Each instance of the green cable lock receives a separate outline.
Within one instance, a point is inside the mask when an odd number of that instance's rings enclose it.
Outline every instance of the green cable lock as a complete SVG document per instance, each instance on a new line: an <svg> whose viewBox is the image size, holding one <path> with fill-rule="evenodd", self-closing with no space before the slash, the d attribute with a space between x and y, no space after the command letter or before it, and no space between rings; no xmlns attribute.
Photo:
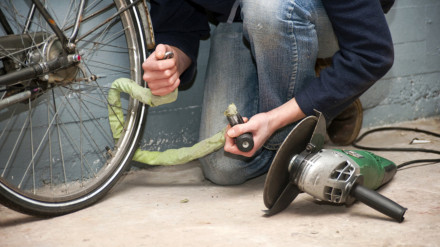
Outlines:
<svg viewBox="0 0 440 247"><path fill-rule="evenodd" d="M120 93L123 92L128 94L133 98L152 107L173 102L177 99L178 92L177 89L170 94L165 96L154 96L149 88L145 88L139 85L132 80L127 78L120 78L113 82L108 95L108 103L109 121L114 140L118 140L123 130L124 116L121 106ZM133 159L135 161L150 165L175 165L188 163L188 162L205 156L223 147L225 142L225 128L211 137L201 141L190 147L185 147L177 149L171 149L163 151L150 151L138 149L135 152ZM225 114L229 112L236 112L236 108L234 104L231 104L225 112Z"/></svg>

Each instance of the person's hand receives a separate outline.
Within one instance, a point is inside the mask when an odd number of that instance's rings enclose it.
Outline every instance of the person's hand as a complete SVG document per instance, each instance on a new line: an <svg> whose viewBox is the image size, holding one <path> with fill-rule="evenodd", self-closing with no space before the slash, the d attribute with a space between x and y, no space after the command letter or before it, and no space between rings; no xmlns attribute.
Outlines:
<svg viewBox="0 0 440 247"><path fill-rule="evenodd" d="M168 94L172 92L180 85L180 81L179 77L184 70L189 67L191 61L187 55L183 53L180 49L167 45L159 44L154 51L147 59L142 65L144 71L143 78L147 83L153 95L163 96ZM168 59L164 59L164 54L169 51L174 52L174 57Z"/></svg>
<svg viewBox="0 0 440 247"><path fill-rule="evenodd" d="M267 140L274 132L270 127L269 118L267 117L267 113L261 113L252 117L251 119L243 118L245 124L238 124L231 128L229 124L225 136L225 143L224 150L227 152L248 157L252 157L263 145ZM235 143L235 138L242 134L246 133L248 132L252 133L253 137L254 145L253 149L248 152L244 152L240 151Z"/></svg>
<svg viewBox="0 0 440 247"><path fill-rule="evenodd" d="M238 124L232 127L228 126L225 135L225 143L224 150L230 153L240 155L247 157L251 157L259 150L275 131L291 123L298 121L306 116L300 108L295 99L295 97L282 105L267 112L256 114L248 120L247 118L243 118L245 124ZM248 132L252 133L254 142L254 148L248 152L243 152L239 150L233 138L237 137L242 134Z"/></svg>

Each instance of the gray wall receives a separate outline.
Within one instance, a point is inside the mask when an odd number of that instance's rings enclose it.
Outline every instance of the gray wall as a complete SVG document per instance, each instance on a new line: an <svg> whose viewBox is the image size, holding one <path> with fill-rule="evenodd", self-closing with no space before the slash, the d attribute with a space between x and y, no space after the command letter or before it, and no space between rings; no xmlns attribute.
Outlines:
<svg viewBox="0 0 440 247"><path fill-rule="evenodd" d="M386 16L391 30L395 49L395 60L393 68L367 92L361 98L365 111L364 118L364 126L374 126L440 115L440 0L396 0L396 4Z"/></svg>
<svg viewBox="0 0 440 247"><path fill-rule="evenodd" d="M399 122L440 115L440 0L397 0L392 9L387 15L395 46L395 62L393 68L365 94L361 98L364 108L364 127L368 127ZM209 54L209 41L203 41L200 52L198 74L192 87L185 91L180 92L179 101L168 105L150 109L145 130L141 143L142 149L159 150L193 145L197 140L202 103L203 83L207 58Z"/></svg>
<svg viewBox="0 0 440 247"><path fill-rule="evenodd" d="M171 148L177 148L185 146L191 146L198 141L198 134L200 123L202 105L203 99L204 81L205 73L209 52L209 40L201 41L201 45L198 60L198 69L195 80L189 89L179 91L178 99L174 103L149 108L143 136L140 143L141 148L147 150L155 150L162 151Z"/></svg>

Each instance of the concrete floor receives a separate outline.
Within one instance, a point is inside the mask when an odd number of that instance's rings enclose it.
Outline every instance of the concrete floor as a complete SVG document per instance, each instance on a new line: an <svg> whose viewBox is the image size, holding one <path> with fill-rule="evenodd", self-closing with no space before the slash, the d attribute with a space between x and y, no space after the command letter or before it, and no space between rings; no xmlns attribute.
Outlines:
<svg viewBox="0 0 440 247"><path fill-rule="evenodd" d="M48 219L41 219L21 214L0 205L0 247L11 246L412 246L440 246L440 164L420 164L398 171L394 179L379 192L408 208L404 223L398 223L359 202L350 207L331 205L317 202L305 193L299 195L289 208L279 214L269 218L263 217L262 209L265 209L262 194L265 176L257 178L239 186L223 187L214 185L204 180L198 162L193 162L181 166L171 167L154 167L130 172L104 199L93 206L65 216ZM415 137L432 140L430 144L418 144L417 147L439 149L440 139L422 135L404 132L384 132L367 139L362 143L387 146L408 146L409 141ZM408 160L438 156L421 153L405 153L375 152L399 164ZM402 126L416 127L440 133L440 118L398 124Z"/></svg>

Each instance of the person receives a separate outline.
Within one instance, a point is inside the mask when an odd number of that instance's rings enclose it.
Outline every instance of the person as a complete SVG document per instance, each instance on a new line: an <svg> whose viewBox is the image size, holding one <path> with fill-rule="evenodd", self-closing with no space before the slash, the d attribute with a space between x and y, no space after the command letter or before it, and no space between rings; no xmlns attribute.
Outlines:
<svg viewBox="0 0 440 247"><path fill-rule="evenodd" d="M314 115L314 109L322 112L328 122L336 125L347 145L359 132L362 108L359 104L358 97L384 75L392 67L394 56L392 38L382 9L391 1L361 0L344 1L328 0L279 0L273 1L231 0L151 0L151 16L158 46L143 64L144 73L143 77L154 95L165 95L194 78L200 40L210 35L211 43L206 77L200 134L201 139L209 137L227 125L223 112L227 105L234 102L242 116L246 116L245 123L227 129L224 150L220 150L200 159L205 177L214 183L222 185L233 185L242 183L267 172L279 146L297 122L308 115ZM232 139L245 132L252 132L254 140L254 148L248 152L240 152ZM315 72L315 65L318 58L331 58L331 65L320 71L318 77ZM173 51L175 55L173 59L162 60L165 51ZM210 33L210 21L218 22ZM345 114L342 123L338 119L339 114Z"/></svg>

